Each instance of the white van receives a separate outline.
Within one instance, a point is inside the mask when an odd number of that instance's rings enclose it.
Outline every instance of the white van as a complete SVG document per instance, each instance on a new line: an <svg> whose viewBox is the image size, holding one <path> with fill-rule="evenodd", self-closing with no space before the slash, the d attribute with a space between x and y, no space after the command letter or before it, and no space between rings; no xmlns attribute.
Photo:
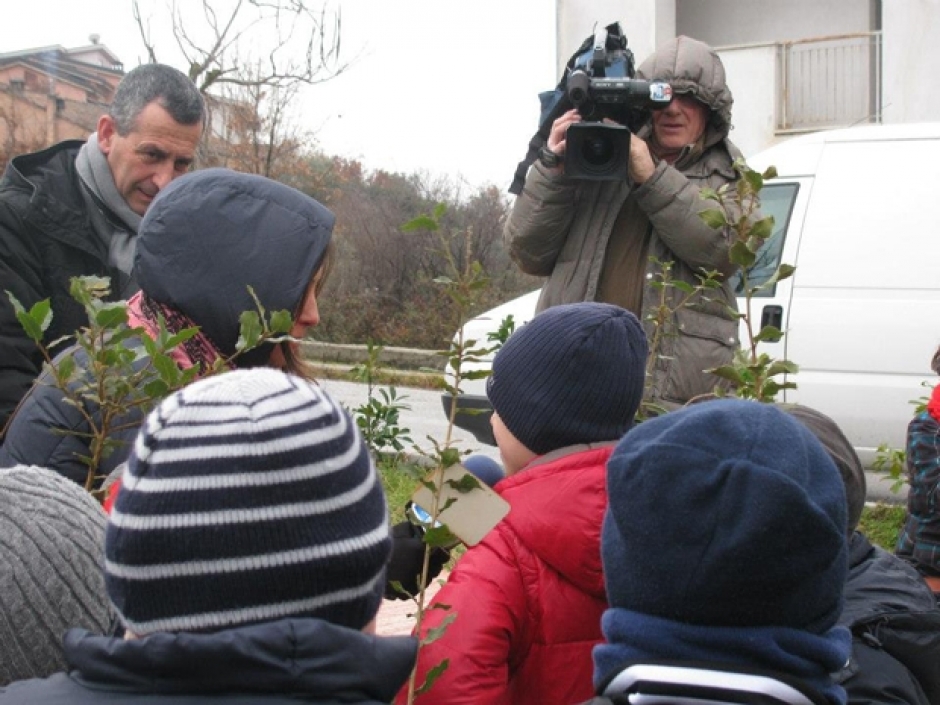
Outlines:
<svg viewBox="0 0 940 705"><path fill-rule="evenodd" d="M749 275L752 282L767 278L781 261L796 266L796 273L753 302L755 314L787 331L782 341L761 347L773 357L793 360L801 370L792 379L799 387L782 393L780 400L808 405L834 418L869 467L880 444L903 449L907 424L915 412L911 402L928 394L925 384L937 382L928 364L940 341L940 123L868 126L820 132L790 139L748 159L749 166L760 171L773 164L779 176L764 185L761 210L775 216L775 231ZM518 326L532 317L538 297L537 290L477 317L465 326L465 335L482 341L511 312ZM458 423L484 442L493 443L487 414L457 414ZM487 409L484 381L462 383L459 407Z"/></svg>

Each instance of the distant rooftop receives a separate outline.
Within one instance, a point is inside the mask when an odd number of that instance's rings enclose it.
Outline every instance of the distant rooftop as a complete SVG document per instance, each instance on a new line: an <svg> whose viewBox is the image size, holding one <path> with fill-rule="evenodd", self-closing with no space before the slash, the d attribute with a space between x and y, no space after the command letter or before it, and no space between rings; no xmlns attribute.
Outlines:
<svg viewBox="0 0 940 705"><path fill-rule="evenodd" d="M123 74L123 64L117 55L112 52L106 45L94 42L85 46L73 48L67 48L60 45L51 45L0 53L0 64L32 59L38 57L56 57L62 60L69 60L84 65L89 65ZM93 35L90 39L94 40L98 38Z"/></svg>

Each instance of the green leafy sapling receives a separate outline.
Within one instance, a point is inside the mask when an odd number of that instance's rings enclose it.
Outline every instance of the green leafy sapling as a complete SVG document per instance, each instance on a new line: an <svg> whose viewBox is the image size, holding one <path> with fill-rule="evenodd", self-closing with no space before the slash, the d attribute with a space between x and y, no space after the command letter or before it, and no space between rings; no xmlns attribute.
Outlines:
<svg viewBox="0 0 940 705"><path fill-rule="evenodd" d="M63 401L78 410L87 430L55 429L57 433L76 435L86 439L89 451L79 459L88 467L84 487L94 494L102 478L99 474L100 465L122 442L116 435L139 424L142 418L165 397L196 379L227 369L239 355L264 343L288 340L292 322L290 312L276 311L268 315L250 288L257 310L244 312L240 318L240 333L233 356L215 361L208 369L178 367L171 352L198 333L198 327L190 327L174 332L168 331L164 318L158 317L156 335L152 338L143 328L130 326L126 301L107 301L111 285L106 277L73 277L70 283L70 294L85 310L89 322L72 335L44 345L43 338L54 317L49 300L38 301L28 311L10 291L6 292L19 322L29 338L35 342L43 358L44 374L35 383L49 383L63 392ZM68 342L74 344L54 357L51 349Z"/></svg>
<svg viewBox="0 0 940 705"><path fill-rule="evenodd" d="M353 410L353 415L366 443L375 458L379 458L390 449L395 455L394 461L404 452L407 443L409 447L413 442L409 434L411 429L401 427L400 412L411 408L403 402L407 395L399 395L394 386L376 389L375 379L380 367L381 354L384 348L369 341L367 345L367 357L365 361L353 367L352 372L356 380L367 385L367 401Z"/></svg>
<svg viewBox="0 0 940 705"><path fill-rule="evenodd" d="M754 264L761 248L773 233L774 220L772 216L759 217L760 193L765 180L776 176L776 169L772 166L761 173L751 170L741 158L732 164L739 177L734 183L724 185L716 190L703 188L701 196L717 204L717 208L704 211L700 217L713 228L729 230L733 236L729 254L731 262L740 268L745 304L743 311L729 310L729 314L739 321L743 321L747 337L746 345L736 351L732 363L708 371L732 383L732 394L738 397L771 403L781 390L797 388L789 376L798 373L798 366L792 361L775 359L757 348L761 342L779 342L785 333L773 325L766 325L756 331L752 302L755 295L792 276L795 270L793 266L781 263L770 278L756 286L749 281L749 270Z"/></svg>
<svg viewBox="0 0 940 705"><path fill-rule="evenodd" d="M420 634L426 610L425 603L431 551L435 547L453 545L453 537L445 526L437 526L439 514L455 499L442 500L442 494L446 486L460 493L469 492L479 487L479 482L470 475L456 481L445 478L445 470L458 464L463 453L455 447L453 435L461 384L466 380L483 379L491 373L484 364L512 330L512 322L504 323L494 339L484 342L466 338L464 326L470 312L477 306L490 282L480 263L471 257L470 232L457 233L454 237L464 237L466 245L463 260L459 261L450 248L451 239L442 229L441 221L446 211L444 204L438 204L431 215L422 215L405 224L402 229L407 232L422 230L440 234L440 251L447 265L448 272L433 281L442 286L454 313L454 329L459 332L441 353L454 373L444 386L451 399L445 436L442 442L429 438L434 451L425 454L432 468L417 479L431 494L430 506L424 507L432 519L424 535L425 547L421 573L418 577L419 592L416 596L415 632ZM416 670L408 681L407 702L412 703L416 695L427 692L449 665L449 660L445 659L428 670L423 683L416 684ZM436 604L435 608L449 611L441 624L424 635L419 647L435 641L458 616L446 605ZM466 369L471 364L478 364L481 369Z"/></svg>

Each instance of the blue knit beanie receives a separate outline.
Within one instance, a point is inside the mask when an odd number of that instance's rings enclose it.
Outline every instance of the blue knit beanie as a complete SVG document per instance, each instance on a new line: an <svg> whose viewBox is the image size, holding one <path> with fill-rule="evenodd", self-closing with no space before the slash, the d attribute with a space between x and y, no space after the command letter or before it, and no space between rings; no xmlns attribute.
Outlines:
<svg viewBox="0 0 940 705"><path fill-rule="evenodd" d="M385 497L369 455L349 414L316 384L273 369L259 368L230 372L200 380L163 401L148 417L136 440L105 534L105 582L108 595L126 628L140 636L155 632L206 631L288 617L314 617L359 630L375 618L383 593L390 543Z"/></svg>
<svg viewBox="0 0 940 705"><path fill-rule="evenodd" d="M511 336L496 354L487 386L488 399L508 430L529 450L539 455L570 445L617 440L629 429L642 399L648 350L646 336L636 316L616 305L588 302L556 306L543 311Z"/></svg>
<svg viewBox="0 0 940 705"><path fill-rule="evenodd" d="M611 606L689 624L719 626L784 626L821 634L836 624L842 609L842 592L847 572L846 497L839 471L812 432L778 408L755 402L726 399L695 405L646 421L633 429L620 442L608 462L608 507L602 530L602 553L607 594Z"/></svg>

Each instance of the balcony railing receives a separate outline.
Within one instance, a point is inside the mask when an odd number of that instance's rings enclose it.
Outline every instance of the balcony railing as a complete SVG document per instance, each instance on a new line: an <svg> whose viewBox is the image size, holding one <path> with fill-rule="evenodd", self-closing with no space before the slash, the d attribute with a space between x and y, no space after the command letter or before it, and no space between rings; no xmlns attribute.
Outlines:
<svg viewBox="0 0 940 705"><path fill-rule="evenodd" d="M777 43L778 86L777 131L797 131L846 126L861 123L881 123L882 46L880 31Z"/></svg>

